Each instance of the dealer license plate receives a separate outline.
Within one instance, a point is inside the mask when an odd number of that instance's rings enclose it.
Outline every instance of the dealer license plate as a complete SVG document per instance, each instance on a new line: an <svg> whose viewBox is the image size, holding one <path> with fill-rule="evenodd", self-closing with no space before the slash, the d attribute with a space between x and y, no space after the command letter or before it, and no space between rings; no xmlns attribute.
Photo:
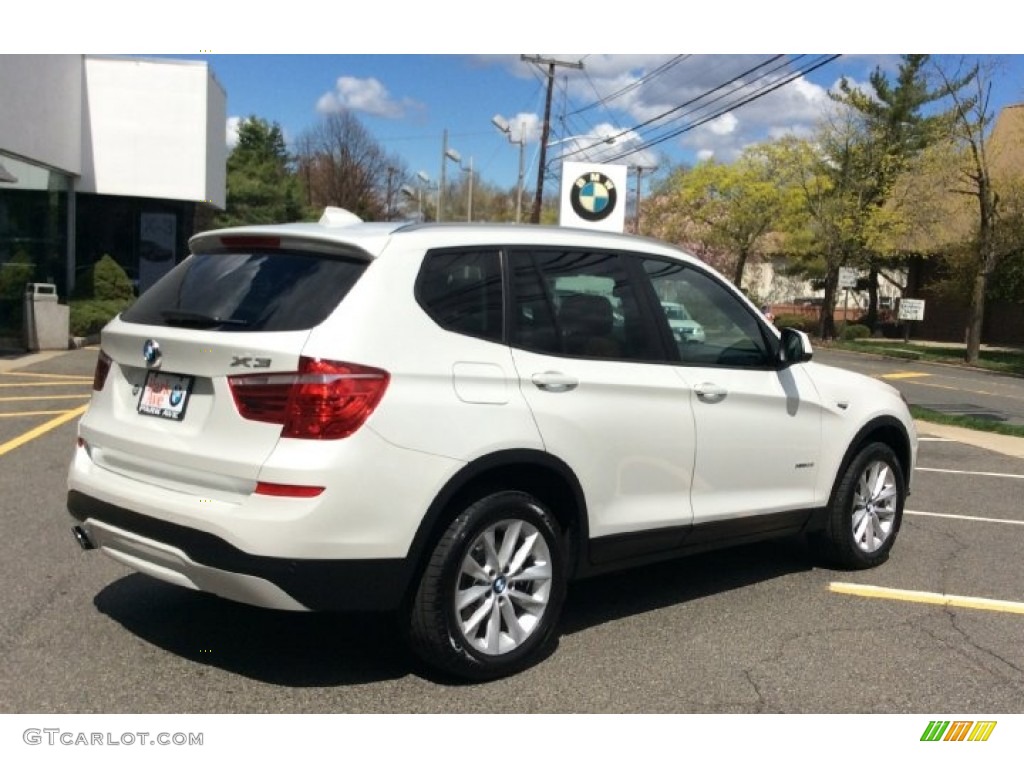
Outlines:
<svg viewBox="0 0 1024 768"><path fill-rule="evenodd" d="M193 377L154 371L149 371L137 407L138 413L177 421L181 421L184 417L193 384Z"/></svg>

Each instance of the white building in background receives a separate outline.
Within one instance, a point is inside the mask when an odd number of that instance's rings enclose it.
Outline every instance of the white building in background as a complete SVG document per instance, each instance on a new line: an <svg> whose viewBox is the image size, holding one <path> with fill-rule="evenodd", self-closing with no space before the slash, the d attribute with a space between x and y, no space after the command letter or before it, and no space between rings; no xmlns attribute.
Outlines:
<svg viewBox="0 0 1024 768"><path fill-rule="evenodd" d="M18 303L8 314L19 315L22 286L7 285L2 274L14 264L21 276L31 264L33 281L55 283L62 298L70 293L77 274L106 254L113 256L144 289L185 255L197 212L205 208L224 209L226 193L226 93L204 62L79 55L4 55L0 57L0 336L5 335L5 304Z"/></svg>

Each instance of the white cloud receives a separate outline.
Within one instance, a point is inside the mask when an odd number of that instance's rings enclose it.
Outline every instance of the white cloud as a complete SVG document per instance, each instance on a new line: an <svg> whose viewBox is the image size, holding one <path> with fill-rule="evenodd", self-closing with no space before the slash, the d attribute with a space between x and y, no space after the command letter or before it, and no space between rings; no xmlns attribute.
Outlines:
<svg viewBox="0 0 1024 768"><path fill-rule="evenodd" d="M708 129L714 134L720 136L728 136L734 134L740 122L733 113L729 112L708 123Z"/></svg>
<svg viewBox="0 0 1024 768"><path fill-rule="evenodd" d="M234 148L238 141L238 131L240 123L245 119L237 116L232 116L227 118L226 123L226 143L229 150Z"/></svg>
<svg viewBox="0 0 1024 768"><path fill-rule="evenodd" d="M518 143L523 136L527 143L535 143L539 141L542 131L542 118L538 115L534 113L529 113L521 112L507 119L509 127L509 137L510 141Z"/></svg>
<svg viewBox="0 0 1024 768"><path fill-rule="evenodd" d="M326 93L319 98L316 107L318 112L325 114L348 110L363 112L374 116L388 118L400 118L404 116L407 108L414 106L412 100L395 100L381 82L375 78L359 78L344 76L337 78L334 90Z"/></svg>
<svg viewBox="0 0 1024 768"><path fill-rule="evenodd" d="M829 107L828 86L816 83L805 75L766 93L761 92L777 83L784 74L815 60L810 56L794 61L793 56L772 60L760 55L610 55L544 54L559 61L583 61L584 71L558 67L559 89L565 89L569 123L576 134L597 133L591 126L599 119L605 121L610 117L621 126L633 126L629 140L633 146L653 145L644 151L660 155L680 148L693 157L715 156L725 161L735 157L748 145L790 133L807 136L825 116ZM878 57L844 57L851 84L858 85L876 65L889 66L890 60ZM502 61L512 72L523 77L537 77L536 67L512 57L491 56L487 62ZM634 165L634 155L619 160Z"/></svg>

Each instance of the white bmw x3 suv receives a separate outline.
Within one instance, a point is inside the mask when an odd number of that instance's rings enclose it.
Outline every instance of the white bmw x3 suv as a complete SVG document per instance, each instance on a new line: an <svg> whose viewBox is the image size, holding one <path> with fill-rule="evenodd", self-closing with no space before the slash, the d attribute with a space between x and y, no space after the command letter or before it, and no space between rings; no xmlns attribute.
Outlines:
<svg viewBox="0 0 1024 768"><path fill-rule="evenodd" d="M68 506L78 541L154 578L258 606L295 610L391 610L401 615L413 650L432 665L459 676L487 680L535 663L553 643L568 581L601 572L763 538L802 534L836 567L867 568L885 561L899 530L917 448L914 424L898 391L879 381L815 364L805 334L771 326L751 303L713 270L677 249L648 239L566 228L502 225L363 223L343 210L329 209L319 223L245 227L202 233L190 239L191 254L104 329L90 405L82 420L68 480ZM663 307L683 303L705 332L700 345L678 340Z"/></svg>

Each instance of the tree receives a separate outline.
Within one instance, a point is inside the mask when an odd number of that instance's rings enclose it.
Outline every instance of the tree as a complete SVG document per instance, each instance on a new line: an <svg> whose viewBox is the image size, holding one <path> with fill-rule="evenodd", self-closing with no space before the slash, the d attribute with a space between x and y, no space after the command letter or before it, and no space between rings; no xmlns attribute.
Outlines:
<svg viewBox="0 0 1024 768"><path fill-rule="evenodd" d="M834 315L840 266L848 265L863 248L864 219L866 212L859 183L865 162L863 143L858 140L858 125L847 120L823 124L813 140L790 137L776 142L773 150L778 156L778 184L789 192L785 214L780 220L780 227L785 237L784 249L791 262L791 271L822 283L825 293L819 315L818 335L823 338L835 337Z"/></svg>
<svg viewBox="0 0 1024 768"><path fill-rule="evenodd" d="M653 188L651 194L644 199L644 233L663 241L673 243L721 272L729 271L730 263L728 254L707 244L706 240L702 238L701 226L691 218L679 203L677 191L679 177L689 171L684 165L668 172L664 180Z"/></svg>
<svg viewBox="0 0 1024 768"><path fill-rule="evenodd" d="M261 118L251 116L239 122L238 141L227 160L227 209L216 217L217 226L288 222L302 218L303 213L297 177L289 168L289 158L281 129L277 123L272 124Z"/></svg>
<svg viewBox="0 0 1024 768"><path fill-rule="evenodd" d="M867 228L882 226L877 217L883 219L893 215L893 208L883 211L898 180L908 169L914 158L943 135L951 117L952 112L923 114L924 108L961 89L967 80L947 80L934 89L929 85L927 75L928 55L903 55L894 83L879 67L869 77L871 93L850 84L846 78L841 79L837 90L828 94L834 101L852 110L862 123L857 141L863 144L858 150L861 159L859 179L847 179L847 183L860 185L859 196L867 210L862 220ZM875 250L871 246L876 241L867 230L861 238L864 248L857 259L868 271L869 306L867 324L873 328L877 319L879 273L884 266L901 260L902 254Z"/></svg>
<svg viewBox="0 0 1024 768"><path fill-rule="evenodd" d="M366 220L383 220L392 216L399 209L399 194L402 185L409 182L404 164L401 160L386 153L354 114L346 110L327 115L299 138L297 163L299 175L305 185L307 205L315 210L330 205L342 207Z"/></svg>
<svg viewBox="0 0 1024 768"><path fill-rule="evenodd" d="M712 161L697 164L692 170L675 173L672 179L672 189L683 214L699 224L696 235L709 250L722 251L731 256L734 285L742 289L743 275L748 260L759 255L758 247L782 214L783 196L777 184L777 170L773 154L764 145L748 148L737 161L727 165Z"/></svg>
<svg viewBox="0 0 1024 768"><path fill-rule="evenodd" d="M965 361L974 365L979 358L988 282L1002 259L1020 247L1019 240L1001 236L1005 230L1000 224L1005 220L1013 220L1020 212L1013 212L1007 201L1017 199L1017 194L1001 199L993 179L989 153L989 129L994 118L990 108L991 74L980 62L976 62L961 76L964 65L963 59L951 75L940 64L934 67L941 81L950 86L953 105L952 136L959 153L958 182L953 191L971 199L973 210L972 237L966 245L966 265L971 278L971 295L966 338ZM953 89L952 84L969 82L968 95L962 95L959 88Z"/></svg>

